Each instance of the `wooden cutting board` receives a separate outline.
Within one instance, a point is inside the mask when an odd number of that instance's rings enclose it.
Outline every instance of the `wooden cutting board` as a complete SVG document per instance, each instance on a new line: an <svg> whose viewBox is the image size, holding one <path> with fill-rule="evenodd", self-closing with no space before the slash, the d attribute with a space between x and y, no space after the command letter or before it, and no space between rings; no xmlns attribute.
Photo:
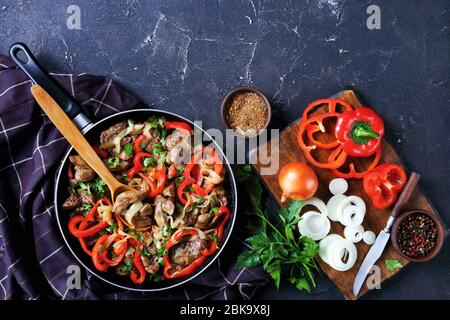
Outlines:
<svg viewBox="0 0 450 320"><path fill-rule="evenodd" d="M357 298L352 293L353 282L361 264L370 247L362 241L356 244L358 252L358 258L353 268L345 272L340 272L333 269L319 258L317 258L319 264L324 273L331 279L347 299L353 300ZM381 210L373 207L370 199L363 190L362 181L358 179L348 180L349 188L346 195L356 195L364 199L367 209L363 225L365 230L371 230L377 234L384 228L390 212L390 208ZM291 162L296 161L308 163L297 143L297 134L301 121L297 120L290 126L280 132L279 151L279 169ZM250 157L254 168L258 173L268 189L280 204L281 192L278 183L278 175L261 175L261 168L266 167L259 162L257 149L250 153ZM402 258L394 249L389 241L383 254L376 264L380 267L380 274L382 282L390 278L400 271L387 271L385 264L386 259L400 261L404 267L409 262ZM328 189L329 182L335 177L327 170L316 168L311 165L318 177L319 187L316 196L326 202L332 196ZM405 209L421 209L436 213L433 206L420 190L416 189L409 203ZM390 144L383 139L382 150L382 157L379 163L401 163L401 159ZM343 99L355 108L361 107L362 104L353 90L344 90L333 97ZM339 223L333 221L330 233L336 233L343 236L343 226ZM365 294L368 289L365 282L358 296ZM270 140L267 146L259 146L259 148L267 148L270 152L272 144ZM326 159L325 155L318 154L322 162ZM303 113L303 109L299 109L299 119Z"/></svg>

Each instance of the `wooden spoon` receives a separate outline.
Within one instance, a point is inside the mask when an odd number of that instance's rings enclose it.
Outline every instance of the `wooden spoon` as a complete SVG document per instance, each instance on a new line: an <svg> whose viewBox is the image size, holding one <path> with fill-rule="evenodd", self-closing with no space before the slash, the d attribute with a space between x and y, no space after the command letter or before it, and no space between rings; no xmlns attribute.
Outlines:
<svg viewBox="0 0 450 320"><path fill-rule="evenodd" d="M56 127L84 160L104 181L110 190L113 203L120 193L127 191L138 192L132 187L124 184L120 182L114 177L82 134L66 114L50 95L40 86L36 84L34 84L31 89L32 94L40 106ZM119 215L122 220L127 226L132 227L128 222Z"/></svg>

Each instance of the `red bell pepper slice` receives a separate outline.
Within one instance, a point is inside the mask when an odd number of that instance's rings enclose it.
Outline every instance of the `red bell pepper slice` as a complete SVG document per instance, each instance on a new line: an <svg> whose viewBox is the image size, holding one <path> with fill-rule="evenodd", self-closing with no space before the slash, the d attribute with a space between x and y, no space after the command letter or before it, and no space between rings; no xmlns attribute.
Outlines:
<svg viewBox="0 0 450 320"><path fill-rule="evenodd" d="M335 129L335 133L338 140L342 145L345 152L351 156L360 157L364 157L371 156L380 147L382 138L384 133L384 123L380 116L372 109L367 107L362 107L353 111L345 112L339 116Z"/></svg>
<svg viewBox="0 0 450 320"><path fill-rule="evenodd" d="M72 165L73 164L69 163L68 168L67 175L69 180L73 179L74 177L74 175Z"/></svg>
<svg viewBox="0 0 450 320"><path fill-rule="evenodd" d="M83 238L95 235L96 234L107 227L107 225L108 225L106 221L101 221L96 224L95 225L85 229L82 229L76 225L85 220L85 218L81 216L74 216L69 222L68 226L69 230L72 234L73 235L78 238Z"/></svg>
<svg viewBox="0 0 450 320"><path fill-rule="evenodd" d="M143 152L140 152L136 153L133 159L133 166L128 172L128 179L130 179L130 180L143 169L144 169L143 158L153 158L153 155Z"/></svg>
<svg viewBox="0 0 450 320"><path fill-rule="evenodd" d="M151 178L157 181L156 185L145 173L141 172L138 173L144 180L149 186L148 192L147 193L147 197L150 198L154 198L160 194L163 190L165 186L165 183L167 179L166 171L167 171L165 166L158 170L151 170L147 171Z"/></svg>
<svg viewBox="0 0 450 320"><path fill-rule="evenodd" d="M326 99L321 99L311 102L305 109L303 113L302 120L303 122L307 120L313 115L309 114L317 108L323 106L321 105L326 105L327 107L327 113L336 113L338 112L337 108L340 104L343 108L343 111L352 111L353 109L351 105L349 105L346 101L339 99L333 98L330 98Z"/></svg>
<svg viewBox="0 0 450 320"><path fill-rule="evenodd" d="M141 255L137 249L139 247L136 247L136 248L133 259L133 264L137 270L138 274L135 270L131 271L130 277L133 282L133 283L140 284L144 282L145 280L146 275L146 271L144 267L141 259ZM140 249L142 249L142 246L140 246Z"/></svg>
<svg viewBox="0 0 450 320"><path fill-rule="evenodd" d="M107 254L109 247L107 247L103 246L103 249L99 254L100 259L104 262L110 266L115 266L119 264L123 259L127 250L127 242L128 241L124 240L124 237L120 235L116 235L115 239L114 240L110 245L114 245L114 243L121 241L123 242L119 245L121 246L113 247L113 251L116 256L115 258L111 259L107 256Z"/></svg>
<svg viewBox="0 0 450 320"><path fill-rule="evenodd" d="M144 135L140 135L135 139L134 146L134 150L135 154L142 152L143 143L146 138Z"/></svg>
<svg viewBox="0 0 450 320"><path fill-rule="evenodd" d="M320 162L312 155L312 151L318 148L318 146L313 144L307 145L304 138L304 134L308 125L315 124L323 125L324 118L335 117L339 117L339 114L331 112L312 117L302 122L298 131L297 136L298 145L303 152L308 161L315 166L319 168L329 169L333 169L338 168L344 164L347 157L347 153L345 153L340 145L337 146L330 155L327 162Z"/></svg>
<svg viewBox="0 0 450 320"><path fill-rule="evenodd" d="M103 159L105 159L109 157L109 155L108 151L101 149L99 145L93 147L95 152Z"/></svg>
<svg viewBox="0 0 450 320"><path fill-rule="evenodd" d="M100 251L103 250L103 243L109 236L110 235L106 234L102 236L96 241L96 242L92 251L92 259L93 263L97 270L101 271L102 272L106 271L109 267L107 263L103 261L100 257Z"/></svg>
<svg viewBox="0 0 450 320"><path fill-rule="evenodd" d="M334 176L337 177L347 179L362 179L365 174L371 170L373 170L378 164L381 158L382 153L381 145L375 152L375 156L370 164L365 171L356 171L354 163L352 162L348 164L349 171L347 172L343 172L341 168L332 169L331 171ZM332 154L331 153L330 158L334 155Z"/></svg>
<svg viewBox="0 0 450 320"><path fill-rule="evenodd" d="M189 131L191 134L193 131L192 127L188 124L184 122L178 121L164 121L163 123L166 128L169 129L181 129Z"/></svg>
<svg viewBox="0 0 450 320"><path fill-rule="evenodd" d="M166 249L167 253L163 256L164 262L164 268L163 273L165 278L169 279L173 279L185 276L190 274L200 267L203 264L207 257L204 253L208 253L210 248L205 249L198 258L193 261L192 263L180 270L171 273L168 271L172 269L172 263L169 257L169 250L174 246L179 243L180 239L186 236L194 236L199 233L194 229L189 229L181 228L176 231L173 235L171 240L166 243Z"/></svg>
<svg viewBox="0 0 450 320"><path fill-rule="evenodd" d="M382 209L389 207L396 202L398 195L404 187L407 181L407 176L405 171L402 166L395 164L381 164L381 165L370 171L365 174L363 180L364 191L369 195L375 208Z"/></svg>

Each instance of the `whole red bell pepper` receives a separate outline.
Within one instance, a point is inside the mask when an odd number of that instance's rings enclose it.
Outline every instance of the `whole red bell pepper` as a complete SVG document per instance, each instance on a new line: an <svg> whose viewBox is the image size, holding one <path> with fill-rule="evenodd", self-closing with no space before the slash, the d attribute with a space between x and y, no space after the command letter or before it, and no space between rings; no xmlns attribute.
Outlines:
<svg viewBox="0 0 450 320"><path fill-rule="evenodd" d="M338 140L342 145L344 151L349 155L357 157L364 157L371 156L380 147L382 138L384 133L384 123L382 119L373 109L366 107L362 107L352 111L350 111L340 114L335 127L335 134Z"/></svg>
<svg viewBox="0 0 450 320"><path fill-rule="evenodd" d="M193 131L192 127L188 124L184 122L178 121L164 121L163 123L166 128L169 129L183 129L189 131L191 134Z"/></svg>
<svg viewBox="0 0 450 320"><path fill-rule="evenodd" d="M370 171L365 174L363 180L364 191L371 197L374 208L383 209L388 207L395 203L399 194L404 187L407 181L407 176L405 171L402 166L395 164L381 164L381 165Z"/></svg>

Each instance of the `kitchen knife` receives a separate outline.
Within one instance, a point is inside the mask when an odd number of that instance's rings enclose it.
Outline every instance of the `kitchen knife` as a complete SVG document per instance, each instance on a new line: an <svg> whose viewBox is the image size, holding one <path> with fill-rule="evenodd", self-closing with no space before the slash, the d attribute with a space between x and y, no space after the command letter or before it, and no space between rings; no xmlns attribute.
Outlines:
<svg viewBox="0 0 450 320"><path fill-rule="evenodd" d="M389 218L384 229L379 233L374 243L370 249L363 262L355 278L353 289L353 294L356 298L366 278L372 267L381 256L387 243L389 240L392 226L396 218L405 205L409 200L417 184L420 177L419 173L412 172L406 185L405 186L392 210Z"/></svg>

